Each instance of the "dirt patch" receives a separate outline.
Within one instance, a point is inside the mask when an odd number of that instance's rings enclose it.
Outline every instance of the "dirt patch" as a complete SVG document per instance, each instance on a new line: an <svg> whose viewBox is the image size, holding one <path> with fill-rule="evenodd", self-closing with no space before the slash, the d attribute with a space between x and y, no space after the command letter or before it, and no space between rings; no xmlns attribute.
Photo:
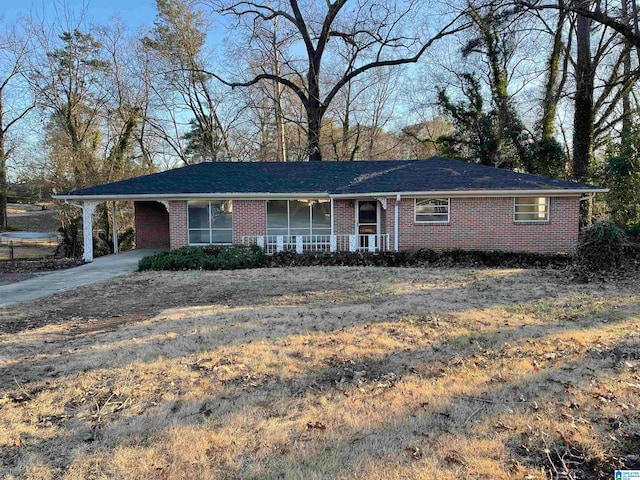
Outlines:
<svg viewBox="0 0 640 480"><path fill-rule="evenodd" d="M74 267L82 264L85 262L80 259L58 259L49 258L45 259L36 259L32 260L18 259L12 261L8 260L4 261L0 261L0 274L24 274L57 270Z"/></svg>
<svg viewBox="0 0 640 480"><path fill-rule="evenodd" d="M139 273L0 311L0 474L32 478L344 478L389 479L422 478L599 478L633 463L640 443L640 357L640 285L628 279L577 284L563 272L552 270L503 270L314 267L221 272L157 272Z"/></svg>

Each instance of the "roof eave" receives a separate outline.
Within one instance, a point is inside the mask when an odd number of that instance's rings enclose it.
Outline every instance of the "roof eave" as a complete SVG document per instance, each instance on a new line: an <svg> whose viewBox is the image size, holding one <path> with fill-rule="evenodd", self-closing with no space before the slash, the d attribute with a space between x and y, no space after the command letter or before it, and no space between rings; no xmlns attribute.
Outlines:
<svg viewBox="0 0 640 480"><path fill-rule="evenodd" d="M224 193L178 193L156 194L112 194L90 195L71 194L53 195L53 199L69 201L77 200L90 201L106 201L119 200L121 201L181 200L202 198L241 199L267 199L290 198L329 198L330 195L326 192L308 192L286 193L270 193L266 192L256 193L241 193L228 192Z"/></svg>
<svg viewBox="0 0 640 480"><path fill-rule="evenodd" d="M442 190L420 191L382 192L348 193L308 192L271 193L263 192L239 193L228 192L224 193L184 193L150 194L74 195L69 194L63 195L53 195L54 199L69 201L77 200L88 201L110 201L117 200L124 201L147 200L182 200L202 198L247 199L311 198L329 198L342 199L366 197L413 196L478 197L492 197L538 195L563 196L573 196L585 194L608 193L609 189L598 188L550 189L497 189L475 190Z"/></svg>

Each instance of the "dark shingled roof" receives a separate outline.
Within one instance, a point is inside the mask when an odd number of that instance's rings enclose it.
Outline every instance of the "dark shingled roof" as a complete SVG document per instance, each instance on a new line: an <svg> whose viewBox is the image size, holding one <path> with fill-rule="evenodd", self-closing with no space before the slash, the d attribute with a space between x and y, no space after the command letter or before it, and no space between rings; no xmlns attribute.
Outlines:
<svg viewBox="0 0 640 480"><path fill-rule="evenodd" d="M518 173L508 170L437 157L424 160L363 161L347 162L210 162L197 164L108 184L75 190L68 195L77 196L202 194L293 193L346 194L413 192L499 190L593 190L597 188L590 185L535 175Z"/></svg>

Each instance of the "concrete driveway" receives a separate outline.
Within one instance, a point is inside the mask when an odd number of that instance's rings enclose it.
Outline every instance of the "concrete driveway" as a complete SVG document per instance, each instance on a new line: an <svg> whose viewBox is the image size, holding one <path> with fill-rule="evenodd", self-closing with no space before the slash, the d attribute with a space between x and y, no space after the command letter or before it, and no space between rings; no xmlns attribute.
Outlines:
<svg viewBox="0 0 640 480"><path fill-rule="evenodd" d="M136 271L140 258L155 253L155 251L140 249L97 258L91 263L63 270L39 274L33 278L0 287L0 308L27 302L59 292L72 290L78 287L107 280Z"/></svg>

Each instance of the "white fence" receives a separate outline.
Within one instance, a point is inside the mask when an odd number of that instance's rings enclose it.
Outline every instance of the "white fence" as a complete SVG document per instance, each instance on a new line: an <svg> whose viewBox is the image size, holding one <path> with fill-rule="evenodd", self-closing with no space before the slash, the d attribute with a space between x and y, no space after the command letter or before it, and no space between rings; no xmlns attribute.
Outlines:
<svg viewBox="0 0 640 480"><path fill-rule="evenodd" d="M389 234L376 235L277 235L255 236L243 236L241 240L243 245L256 245L263 249L268 254L284 251L295 251L300 254L308 252L329 252L344 251L377 252L389 250Z"/></svg>

